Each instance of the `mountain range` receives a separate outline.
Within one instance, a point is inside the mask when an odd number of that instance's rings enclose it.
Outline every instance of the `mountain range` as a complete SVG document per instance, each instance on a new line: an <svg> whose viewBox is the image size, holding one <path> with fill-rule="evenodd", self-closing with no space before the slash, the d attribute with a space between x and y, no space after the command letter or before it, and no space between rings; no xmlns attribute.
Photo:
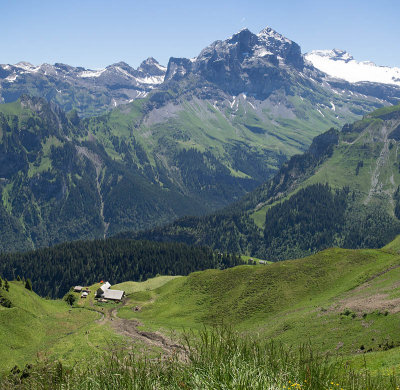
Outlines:
<svg viewBox="0 0 400 390"><path fill-rule="evenodd" d="M124 103L130 102L137 98L145 97L150 91L163 82L166 68L162 66L153 58L147 58L136 70L123 61L99 70L93 70L57 63L53 65L47 64L35 66L27 62L20 62L14 65L5 64L0 66L0 102L12 102L16 100L23 94L43 97L56 103L66 111L76 109L80 115L89 116Z"/></svg>
<svg viewBox="0 0 400 390"><path fill-rule="evenodd" d="M267 27L256 35L245 28L226 40L213 42L194 59L171 58L166 69L152 59L147 59L137 70L121 63L96 71L56 64L35 67L28 64L4 65L0 67L0 93L4 102L15 101L0 105L0 215L2 234L1 250L6 251L51 245L62 241L109 236L123 231L148 229L186 215L202 215L227 206L272 178L290 157L307 150L314 137L333 127L338 128L361 117L379 107L397 102L400 97L400 86L367 82L353 83L332 77L313 66L302 53L299 45ZM246 227L253 231L253 225L246 223Z"/></svg>

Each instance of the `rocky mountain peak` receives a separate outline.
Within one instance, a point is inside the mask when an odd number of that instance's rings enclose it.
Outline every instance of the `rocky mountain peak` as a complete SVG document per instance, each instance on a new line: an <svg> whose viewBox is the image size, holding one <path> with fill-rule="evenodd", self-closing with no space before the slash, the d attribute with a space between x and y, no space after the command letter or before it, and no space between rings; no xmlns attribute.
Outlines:
<svg viewBox="0 0 400 390"><path fill-rule="evenodd" d="M287 38L281 34L277 32L270 27L266 27L257 34L259 45L267 49L274 54L280 59L284 60L288 64L296 67L297 68L302 68L304 65L304 60L302 55L300 46L296 43Z"/></svg>
<svg viewBox="0 0 400 390"><path fill-rule="evenodd" d="M192 73L203 77L208 81L216 84L229 93L235 95L244 92L260 96L267 96L277 83L276 88L281 88L282 82L278 75L282 67L300 70L304 67L304 62L299 45L286 38L272 29L267 27L257 35L246 28L241 30L224 41L216 41L202 50L200 54L194 59L171 58L169 63L165 80L179 80Z"/></svg>
<svg viewBox="0 0 400 390"><path fill-rule="evenodd" d="M165 75L167 68L161 65L160 65L158 61L152 57L149 57L141 63L137 70L151 76L161 76Z"/></svg>
<svg viewBox="0 0 400 390"><path fill-rule="evenodd" d="M135 70L135 69L130 66L130 65L123 61L120 61L120 62L112 64L112 65L107 66L106 70L107 69L122 69L127 72L130 73Z"/></svg>
<svg viewBox="0 0 400 390"><path fill-rule="evenodd" d="M277 41L289 43L293 43L292 41L285 37L284 36L273 29L271 27L267 26L256 35L262 40L269 41Z"/></svg>

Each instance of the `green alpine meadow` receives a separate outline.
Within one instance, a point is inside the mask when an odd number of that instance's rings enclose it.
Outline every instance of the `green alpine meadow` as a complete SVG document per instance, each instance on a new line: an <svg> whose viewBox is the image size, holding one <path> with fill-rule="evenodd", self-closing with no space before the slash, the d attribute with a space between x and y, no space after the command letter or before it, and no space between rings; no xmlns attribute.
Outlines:
<svg viewBox="0 0 400 390"><path fill-rule="evenodd" d="M400 75L398 46L400 5L393 0L380 4L359 1L309 2L183 2L79 1L62 2L38 1L3 2L0 14L0 328L0 390L400 390Z"/></svg>
<svg viewBox="0 0 400 390"><path fill-rule="evenodd" d="M127 293L122 303L105 303L94 300L100 282L88 287L91 293L85 298L71 290L63 299L54 300L42 298L28 288L24 280L8 282L2 281L0 319L2 378L1 386L21 388L97 388L115 386L130 388L209 388L224 386L228 388L279 388L324 389L333 384L345 389L371 388L396 390L400 341L398 336L400 248L398 238L382 249L329 249L303 259L282 261L274 264L242 265L222 270L211 269L195 272L187 276L158 276L142 282L126 282L111 286L116 290L122 289Z"/></svg>

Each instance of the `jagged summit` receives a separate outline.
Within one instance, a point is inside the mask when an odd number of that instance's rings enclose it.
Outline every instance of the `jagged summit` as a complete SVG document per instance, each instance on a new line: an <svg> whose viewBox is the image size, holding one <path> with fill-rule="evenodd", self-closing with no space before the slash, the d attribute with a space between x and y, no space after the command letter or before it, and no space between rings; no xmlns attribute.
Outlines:
<svg viewBox="0 0 400 390"><path fill-rule="evenodd" d="M263 39L267 40L272 39L282 41L289 43L292 42L292 41L285 37L284 36L273 29L271 27L267 26L256 35L261 39Z"/></svg>
<svg viewBox="0 0 400 390"><path fill-rule="evenodd" d="M143 98L153 89L159 86L164 80L166 68L160 65L154 58L150 57L146 60L136 69L123 61L112 64L102 69L87 69L83 67L76 67L61 63L49 64L45 63L37 66L25 61L20 62L14 65L8 64L0 64L0 102L15 100L28 90L34 95L49 97L68 110L74 107L81 107L85 112L78 109L80 114L84 116L91 114L89 110L82 108L87 106L88 102L95 112L99 112L107 108L130 102L138 98ZM82 104L82 99L87 102Z"/></svg>
<svg viewBox="0 0 400 390"><path fill-rule="evenodd" d="M266 27L258 34L252 33L249 29L245 28L223 41L219 40L214 42L202 50L198 56L192 59L176 58L171 58L169 63L165 80L180 80L190 74L195 74L221 87L227 92L234 95L244 92L262 97L266 97L273 89L278 88L282 85L286 76L280 74L283 69L298 71L303 69L304 62L300 46L270 28Z"/></svg>
<svg viewBox="0 0 400 390"><path fill-rule="evenodd" d="M160 65L158 61L152 57L149 57L141 63L137 70L148 74L154 76L164 76L166 72L167 68L161 65Z"/></svg>

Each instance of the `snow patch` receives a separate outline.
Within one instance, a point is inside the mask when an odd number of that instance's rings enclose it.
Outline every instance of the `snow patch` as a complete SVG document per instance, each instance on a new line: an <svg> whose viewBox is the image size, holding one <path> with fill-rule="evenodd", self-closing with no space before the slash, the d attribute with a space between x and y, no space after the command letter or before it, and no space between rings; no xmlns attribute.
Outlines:
<svg viewBox="0 0 400 390"><path fill-rule="evenodd" d="M143 78L139 78L135 79L140 83L145 84L159 84L163 83L165 76L163 75L161 76L152 76Z"/></svg>
<svg viewBox="0 0 400 390"><path fill-rule="evenodd" d="M168 71L167 70L167 67L161 65L157 63L154 63L154 67L155 66L160 70L164 72Z"/></svg>
<svg viewBox="0 0 400 390"><path fill-rule="evenodd" d="M349 53L341 50L333 49L335 50L315 50L305 55L306 60L310 61L315 67L333 77L339 78L353 83L358 82L365 81L396 85L400 85L400 68L396 67L379 66L369 61L360 62L355 60Z"/></svg>
<svg viewBox="0 0 400 390"><path fill-rule="evenodd" d="M249 101L248 100L248 104L255 110L256 110L255 106Z"/></svg>
<svg viewBox="0 0 400 390"><path fill-rule="evenodd" d="M145 91L139 91L137 94L136 98L142 98L146 97L148 93Z"/></svg>
<svg viewBox="0 0 400 390"><path fill-rule="evenodd" d="M35 73L39 71L40 67L41 66L35 66L28 62L20 62L14 65L14 66L23 70L26 72L31 73Z"/></svg>
<svg viewBox="0 0 400 390"><path fill-rule="evenodd" d="M100 76L105 70L106 69L101 69L99 70L88 70L84 71L79 74L78 73L78 77L85 78L96 78Z"/></svg>
<svg viewBox="0 0 400 390"><path fill-rule="evenodd" d="M254 52L254 56L259 57L264 57L268 55L273 55L273 53L265 48L266 47L256 47Z"/></svg>
<svg viewBox="0 0 400 390"><path fill-rule="evenodd" d="M15 73L14 73L10 75L5 78L4 81L10 82L11 83L15 81L17 79L18 75Z"/></svg>

